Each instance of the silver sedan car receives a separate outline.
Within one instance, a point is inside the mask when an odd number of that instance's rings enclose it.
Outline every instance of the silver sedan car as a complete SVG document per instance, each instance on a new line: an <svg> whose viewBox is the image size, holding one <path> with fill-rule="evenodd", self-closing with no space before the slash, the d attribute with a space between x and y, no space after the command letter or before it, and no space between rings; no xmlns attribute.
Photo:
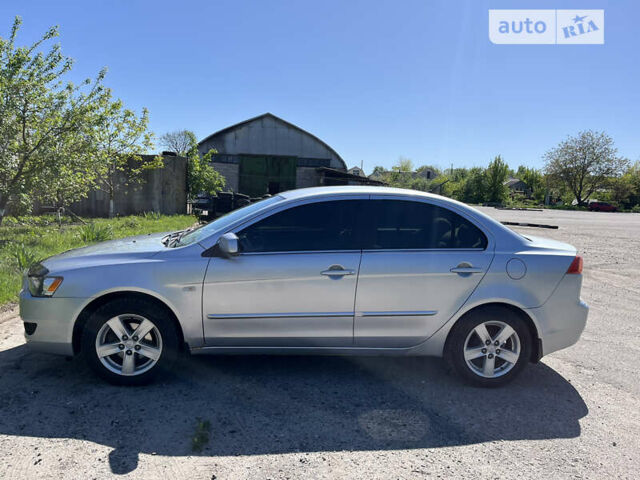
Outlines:
<svg viewBox="0 0 640 480"><path fill-rule="evenodd" d="M473 208L444 197L403 189L346 186L309 188L282 193L233 212L199 228L175 233L140 236L97 244L56 255L31 268L25 276L19 303L28 344L36 350L66 355L81 355L102 378L118 384L142 384L169 367L182 351L198 354L272 354L419 355L443 356L455 372L475 386L499 386L513 379L527 364L576 342L585 326L588 308L581 300L582 260L574 247L556 241L520 235Z"/></svg>

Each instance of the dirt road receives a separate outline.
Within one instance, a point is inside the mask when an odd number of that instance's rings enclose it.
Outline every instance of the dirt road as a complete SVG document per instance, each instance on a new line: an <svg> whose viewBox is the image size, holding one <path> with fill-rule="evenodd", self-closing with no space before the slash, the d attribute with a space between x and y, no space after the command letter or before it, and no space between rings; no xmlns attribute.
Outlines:
<svg viewBox="0 0 640 480"><path fill-rule="evenodd" d="M556 224L559 230L519 229L523 233L552 237L575 245L586 258L583 297L591 308L587 329L577 346L545 357L539 365L531 365L513 384L498 390L472 389L443 373L440 360L424 358L214 357L193 358L184 364L181 372L161 383L142 388L117 388L100 382L78 361L29 352L24 345L21 325L14 311L0 314L0 478L162 478L217 479L238 478L433 478L453 476L471 478L636 478L640 469L640 316L640 215L556 211L530 212L483 210L501 220ZM210 440L202 452L193 452L191 441L199 420L210 421Z"/></svg>

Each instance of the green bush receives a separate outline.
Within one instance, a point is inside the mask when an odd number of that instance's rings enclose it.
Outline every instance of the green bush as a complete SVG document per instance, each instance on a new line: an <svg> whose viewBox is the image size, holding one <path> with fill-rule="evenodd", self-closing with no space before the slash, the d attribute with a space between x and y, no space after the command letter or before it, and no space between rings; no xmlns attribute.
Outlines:
<svg viewBox="0 0 640 480"><path fill-rule="evenodd" d="M127 217L123 219L122 224L125 228L131 228L135 229L140 227L140 222L137 218L133 217Z"/></svg>
<svg viewBox="0 0 640 480"><path fill-rule="evenodd" d="M640 205L634 205L631 210L632 212L636 213L640 213Z"/></svg>
<svg viewBox="0 0 640 480"><path fill-rule="evenodd" d="M79 236L82 241L86 243L90 243L101 242L109 240L113 237L113 230L110 224L100 225L92 222L85 225L81 227L79 232Z"/></svg>
<svg viewBox="0 0 640 480"><path fill-rule="evenodd" d="M35 251L22 243L16 245L10 250L10 254L14 261L16 266L17 270L21 272L27 269L39 261L38 256Z"/></svg>

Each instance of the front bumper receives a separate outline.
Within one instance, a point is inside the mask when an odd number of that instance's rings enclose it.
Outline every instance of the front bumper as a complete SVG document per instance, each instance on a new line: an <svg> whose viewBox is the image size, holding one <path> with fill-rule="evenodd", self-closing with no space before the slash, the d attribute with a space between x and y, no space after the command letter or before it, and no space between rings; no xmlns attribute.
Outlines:
<svg viewBox="0 0 640 480"><path fill-rule="evenodd" d="M580 298L582 275L566 275L562 280L548 300L542 306L526 310L537 320L542 346L542 356L569 347L578 341L586 325L589 308Z"/></svg>
<svg viewBox="0 0 640 480"><path fill-rule="evenodd" d="M73 355L73 349L72 342L74 321L87 299L79 298L34 297L24 288L20 295L20 316L25 324L35 324L35 330L29 335L26 330L32 331L34 325L26 325L30 328L25 328L25 338L28 346L35 350L50 353L65 355Z"/></svg>

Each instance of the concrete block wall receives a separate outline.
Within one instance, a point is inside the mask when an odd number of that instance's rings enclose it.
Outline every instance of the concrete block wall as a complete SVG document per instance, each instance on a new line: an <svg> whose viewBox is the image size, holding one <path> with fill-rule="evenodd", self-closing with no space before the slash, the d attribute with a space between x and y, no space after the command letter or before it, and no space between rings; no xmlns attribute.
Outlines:
<svg viewBox="0 0 640 480"><path fill-rule="evenodd" d="M142 182L128 185L123 187L116 193L114 201L116 215L133 215L152 211L167 215L187 213L187 165L186 158L175 156L163 156L164 168L147 170L142 173ZM69 206L71 210L78 215L90 217L106 217L109 213L109 195L102 190L92 190L86 198Z"/></svg>

